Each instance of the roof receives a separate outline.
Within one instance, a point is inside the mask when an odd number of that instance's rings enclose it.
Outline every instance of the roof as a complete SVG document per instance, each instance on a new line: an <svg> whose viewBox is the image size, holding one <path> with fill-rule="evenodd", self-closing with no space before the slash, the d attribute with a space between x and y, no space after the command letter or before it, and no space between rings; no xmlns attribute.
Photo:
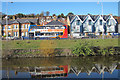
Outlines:
<svg viewBox="0 0 120 80"><path fill-rule="evenodd" d="M78 15L81 20L83 21L86 17L88 15Z"/></svg>
<svg viewBox="0 0 120 80"><path fill-rule="evenodd" d="M7 24L6 23L6 20L2 20L2 22L0 19L0 23L3 25ZM13 20L8 20L8 25L11 24L12 24Z"/></svg>
<svg viewBox="0 0 120 80"><path fill-rule="evenodd" d="M89 15L92 19L94 22L96 20L99 15ZM78 15L81 20L84 21L85 19L88 15L82 15ZM103 19L106 21L110 15L103 15ZM72 16L68 16L71 23L71 20L76 16L74 15L70 15Z"/></svg>
<svg viewBox="0 0 120 80"><path fill-rule="evenodd" d="M57 20L56 21L54 20L45 25L66 25L62 23Z"/></svg>
<svg viewBox="0 0 120 80"><path fill-rule="evenodd" d="M20 19L12 20L8 20L8 24L19 23L37 23L38 19L36 18L34 19ZM1 23L2 21L2 25L5 25L6 24L6 20L1 20L3 21L0 20Z"/></svg>
<svg viewBox="0 0 120 80"><path fill-rule="evenodd" d="M74 15L70 15L71 16L68 16L71 23L71 20L76 16Z"/></svg>
<svg viewBox="0 0 120 80"><path fill-rule="evenodd" d="M99 15L90 15L90 17L91 17L93 21L95 21Z"/></svg>

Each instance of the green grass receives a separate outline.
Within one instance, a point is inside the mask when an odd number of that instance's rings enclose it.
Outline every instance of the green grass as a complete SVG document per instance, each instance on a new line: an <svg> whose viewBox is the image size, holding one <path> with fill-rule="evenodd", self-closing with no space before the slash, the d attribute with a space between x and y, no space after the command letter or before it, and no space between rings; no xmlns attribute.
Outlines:
<svg viewBox="0 0 120 80"><path fill-rule="evenodd" d="M5 49L34 49L47 48L51 47L52 48L71 48L77 44L81 43L88 42L93 46L99 46L103 48L110 46L114 46L112 47L117 46L118 46L118 39L103 39L105 40L101 39L85 39L71 40L68 39L64 40L13 40L9 41L11 40L6 41L2 41L2 48ZM52 46L49 46L50 45Z"/></svg>

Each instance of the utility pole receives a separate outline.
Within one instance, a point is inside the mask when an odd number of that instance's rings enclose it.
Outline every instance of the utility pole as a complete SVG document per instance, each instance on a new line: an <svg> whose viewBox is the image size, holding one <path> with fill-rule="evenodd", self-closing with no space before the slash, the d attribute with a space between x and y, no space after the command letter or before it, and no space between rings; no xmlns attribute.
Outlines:
<svg viewBox="0 0 120 80"><path fill-rule="evenodd" d="M8 2L6 2L6 40L8 40L8 13L7 15L8 11Z"/></svg>
<svg viewBox="0 0 120 80"><path fill-rule="evenodd" d="M6 2L6 40L8 40L8 2ZM9 2L12 3L14 2Z"/></svg>
<svg viewBox="0 0 120 80"><path fill-rule="evenodd" d="M101 14L102 16L103 19L103 3L101 1L102 12ZM102 39L104 39L104 30L102 32ZM98 3L99 5L99 0ZM104 28L104 26L102 27Z"/></svg>
<svg viewBox="0 0 120 80"><path fill-rule="evenodd" d="M103 3L101 1L102 11L102 19L103 17ZM104 39L104 31L102 31L102 39ZM104 26L103 24L103 28L104 30Z"/></svg>

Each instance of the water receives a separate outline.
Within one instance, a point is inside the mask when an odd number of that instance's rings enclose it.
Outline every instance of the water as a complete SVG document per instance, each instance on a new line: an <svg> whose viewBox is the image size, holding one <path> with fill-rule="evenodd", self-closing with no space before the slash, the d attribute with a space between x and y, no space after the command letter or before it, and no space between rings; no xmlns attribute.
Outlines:
<svg viewBox="0 0 120 80"><path fill-rule="evenodd" d="M29 58L11 59L7 60L3 59L2 62L2 77L5 78L30 78L34 79L47 78L78 78L76 79L84 78L88 79L91 78L98 79L103 79L107 78L112 79L110 78L114 79L114 80L119 78L120 68L120 56L112 56L110 57L76 57L65 57L47 58Z"/></svg>

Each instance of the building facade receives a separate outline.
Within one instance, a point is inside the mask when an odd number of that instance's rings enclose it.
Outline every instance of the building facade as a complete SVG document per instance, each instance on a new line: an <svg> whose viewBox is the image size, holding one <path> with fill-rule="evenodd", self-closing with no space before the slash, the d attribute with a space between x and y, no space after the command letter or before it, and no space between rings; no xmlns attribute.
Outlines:
<svg viewBox="0 0 120 80"><path fill-rule="evenodd" d="M1 30L1 36L6 37L8 33L8 37L18 37L19 38L23 36L27 37L28 36L28 32L29 26L35 24L36 25L40 24L39 23L37 18L33 19L18 19L12 20L8 20L8 25L6 25L6 20L2 20L1 23L1 28L0 26Z"/></svg>
<svg viewBox="0 0 120 80"><path fill-rule="evenodd" d="M110 33L114 33L116 32L116 28L117 22L114 17L110 14L111 15L102 15L104 16L100 15L92 15L88 14L90 15L72 15L67 17L68 26L69 24L70 26L70 32L71 36L75 37L78 36L86 36L90 34L99 35L110 35Z"/></svg>

